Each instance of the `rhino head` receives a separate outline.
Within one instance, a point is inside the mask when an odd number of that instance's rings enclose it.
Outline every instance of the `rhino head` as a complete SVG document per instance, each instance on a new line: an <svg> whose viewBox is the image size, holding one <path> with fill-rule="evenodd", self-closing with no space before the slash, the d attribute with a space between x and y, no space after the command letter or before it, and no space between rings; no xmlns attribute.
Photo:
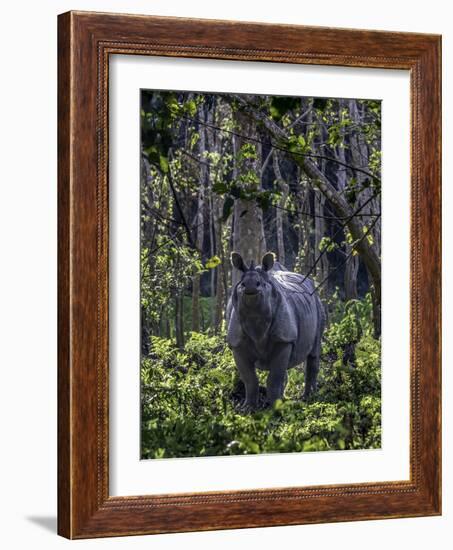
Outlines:
<svg viewBox="0 0 453 550"><path fill-rule="evenodd" d="M266 253L262 259L262 265L255 267L253 260L247 268L246 264L240 254L233 252L231 256L232 265L237 269L243 273L233 292L233 302L241 317L260 314L268 318L272 312L273 289L269 278L268 271L273 267L275 259L274 254L270 252Z"/></svg>

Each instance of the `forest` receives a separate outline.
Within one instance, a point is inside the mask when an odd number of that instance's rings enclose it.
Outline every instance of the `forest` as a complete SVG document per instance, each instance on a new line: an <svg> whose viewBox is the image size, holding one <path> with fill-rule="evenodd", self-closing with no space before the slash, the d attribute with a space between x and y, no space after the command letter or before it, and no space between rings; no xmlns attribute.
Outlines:
<svg viewBox="0 0 453 550"><path fill-rule="evenodd" d="M141 377L141 458L164 458L255 453L380 448L381 216L381 105L379 100L245 95L142 90L141 95ZM231 290L238 281L238 273L229 263L232 250L259 264L264 253L270 250L287 269L311 278L326 310L329 322L323 340L318 393L305 403L300 399L304 376L303 367L291 370L284 400L251 415L241 414L238 408L244 391L225 339L225 310Z"/></svg>

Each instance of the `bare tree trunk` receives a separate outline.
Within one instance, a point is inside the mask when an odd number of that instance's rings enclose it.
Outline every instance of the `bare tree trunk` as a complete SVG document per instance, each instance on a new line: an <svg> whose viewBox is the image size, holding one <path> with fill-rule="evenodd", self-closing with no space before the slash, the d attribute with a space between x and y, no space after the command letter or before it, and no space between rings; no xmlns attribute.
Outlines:
<svg viewBox="0 0 453 550"><path fill-rule="evenodd" d="M207 204L209 204L209 229L210 257L212 258L217 254L220 258L219 251L219 238L216 226L219 214L217 205L219 196L214 194L212 190L215 178L218 176L219 168L216 170L208 168L208 178L206 190L208 197ZM218 283L215 282L219 277L221 270L221 266L210 269L210 309L211 313L210 326L216 330L217 302L216 296ZM216 132L208 131L206 134L206 145L209 152L212 153L220 154L221 141ZM207 114L207 123L214 126L217 110L217 103L215 102L209 110Z"/></svg>
<svg viewBox="0 0 453 550"><path fill-rule="evenodd" d="M200 332L200 307L199 303L200 291L200 274L196 272L193 276L192 289L192 332Z"/></svg>
<svg viewBox="0 0 453 550"><path fill-rule="evenodd" d="M205 163L200 163L199 186L197 206L197 211L194 225L196 229L196 248L201 252L203 247L204 225L204 215L205 193L205 189L207 177L207 167ZM197 271L193 276L192 289L192 332L200 332L200 275ZM199 133L200 135L199 146L200 158L206 149L206 128L204 124L200 124ZM204 105L200 111L200 117L203 122L206 120Z"/></svg>
<svg viewBox="0 0 453 550"><path fill-rule="evenodd" d="M374 338L379 338L381 334L381 287L373 287L371 293L372 297L373 311L374 333Z"/></svg>
<svg viewBox="0 0 453 550"><path fill-rule="evenodd" d="M344 278L345 300L357 299L358 295L357 285L357 281L359 266L359 256L354 254L352 247L348 244L346 244L345 251L347 258L345 269ZM339 190L344 191L347 186L347 180L346 171L343 169L339 169L336 173ZM336 155L341 162L346 163L345 147L337 147ZM339 100L339 109L342 110L346 105L346 100ZM343 144L345 140L344 133L344 128L341 129ZM351 104L350 106L350 113L351 111ZM353 163L355 166L355 161Z"/></svg>
<svg viewBox="0 0 453 550"><path fill-rule="evenodd" d="M357 202L358 206L367 203L363 209L361 214L376 214L380 207L380 202L377 198L373 198L373 190L371 186L362 187L367 177L362 173L358 172L356 176L358 189L358 197ZM379 267L379 283L377 282L370 265L365 262L370 279L373 282L371 290L373 305L374 336L377 338L381 335L381 296L380 273L380 264ZM352 162L354 166L359 166L368 167L369 159L369 152L368 147L362 136L358 134L351 136L350 143ZM380 258L380 220L377 220L370 234L373 238L373 248ZM350 116L355 123L359 123L361 118L356 100L350 100L349 104ZM376 219L372 216L366 219L368 227Z"/></svg>
<svg viewBox="0 0 453 550"><path fill-rule="evenodd" d="M184 335L183 310L183 291L177 290L175 298L175 326L176 344L180 350L184 349L185 340Z"/></svg>
<svg viewBox="0 0 453 550"><path fill-rule="evenodd" d="M316 189L314 196L314 227L315 243L314 252L315 259L321 255L321 249L320 245L322 240L325 235L325 225L324 214L325 196ZM326 254L323 254L320 259L316 267L316 272L319 282L323 281L328 276L329 270L329 262Z"/></svg>
<svg viewBox="0 0 453 550"><path fill-rule="evenodd" d="M219 264L218 271L216 289L216 304L214 326L214 330L217 334L220 330L222 325L223 315L224 290L223 285L222 274L223 266Z"/></svg>
<svg viewBox="0 0 453 550"><path fill-rule="evenodd" d="M234 251L240 253L247 264L252 260L256 264L260 262L266 248L263 225L263 214L261 208L257 205L255 201L249 201L242 199L236 199L234 205L233 246ZM247 171L254 172L261 181L261 146L254 142L256 149L256 158L246 159L241 160L240 166L237 166L238 175ZM235 117L240 128L239 133L257 140L257 132L255 120L241 112L236 112ZM235 149L235 158L237 159L243 145L251 143L239 137L235 137L234 141ZM238 282L239 276L237 270L233 270L232 283L233 287Z"/></svg>
<svg viewBox="0 0 453 550"><path fill-rule="evenodd" d="M215 195L212 197L213 211L213 221L216 246L216 250L220 261L219 265L215 269L216 276L215 299L214 317L213 324L215 333L218 333L221 327L223 317L224 299L224 267L225 260L224 255L222 235L222 216L223 201L221 197Z"/></svg>
<svg viewBox="0 0 453 550"><path fill-rule="evenodd" d="M215 237L215 229L214 210L212 193L209 191L210 194L209 199L210 212L209 219L210 250L210 258L214 257L217 245ZM210 271L210 291L211 301L210 305L211 313L211 318L210 322L211 326L215 325L216 310L215 306L216 290L216 269L212 268Z"/></svg>
<svg viewBox="0 0 453 550"><path fill-rule="evenodd" d="M273 167L278 186L281 191L281 195L279 203L276 209L276 221L277 251L278 261L285 266L286 260L283 229L283 218L289 191L289 186L284 180L282 176L279 164L279 158L278 151L274 150L273 155Z"/></svg>
<svg viewBox="0 0 453 550"><path fill-rule="evenodd" d="M255 202L237 199L234 206L234 220L233 243L233 249L243 257L247 265L252 261L256 264L260 263L261 258L265 251L265 245L263 241L262 230L262 212ZM238 280L238 275L237 270L233 270L233 279L232 284L235 285Z"/></svg>
<svg viewBox="0 0 453 550"><path fill-rule="evenodd" d="M310 214L312 213L309 188L305 179L305 173L303 179L301 173L300 178L302 186L300 209L302 213L300 219L299 247L302 249L304 260L302 267L302 273L307 274L313 264L314 264L315 258L311 244L311 237L313 230L313 219ZM297 170L301 171L300 166Z"/></svg>
<svg viewBox="0 0 453 550"><path fill-rule="evenodd" d="M359 266L358 257L351 254L351 247L348 245L346 248L346 253L351 255L348 259L346 263L344 279L345 297L345 301L358 298L357 283L357 279Z"/></svg>

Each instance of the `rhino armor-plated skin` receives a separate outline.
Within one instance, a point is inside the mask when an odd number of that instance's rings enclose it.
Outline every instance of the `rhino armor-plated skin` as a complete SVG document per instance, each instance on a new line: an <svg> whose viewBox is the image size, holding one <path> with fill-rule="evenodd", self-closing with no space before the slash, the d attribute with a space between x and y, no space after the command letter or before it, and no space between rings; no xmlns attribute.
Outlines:
<svg viewBox="0 0 453 550"><path fill-rule="evenodd" d="M274 256L271 252L264 255L261 266L246 266L241 256L233 252L231 257L233 266L242 272L242 277L232 290L226 312L228 332L227 341L232 351L241 378L245 385L246 395L243 407L247 410L253 410L258 406L259 387L256 368L269 371L267 382L267 401L272 404L283 396L287 380L287 370L306 361L306 372L304 398L308 397L316 388L320 356L321 340L325 325L325 311L311 280L287 270L274 260Z"/></svg>

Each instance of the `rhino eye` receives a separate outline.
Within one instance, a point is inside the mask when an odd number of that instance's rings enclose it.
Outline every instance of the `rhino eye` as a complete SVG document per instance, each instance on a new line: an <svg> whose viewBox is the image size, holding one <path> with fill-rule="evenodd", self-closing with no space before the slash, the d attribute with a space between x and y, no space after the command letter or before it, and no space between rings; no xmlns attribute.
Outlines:
<svg viewBox="0 0 453 550"><path fill-rule="evenodd" d="M261 284L258 280L257 285L258 286L262 285Z"/></svg>

